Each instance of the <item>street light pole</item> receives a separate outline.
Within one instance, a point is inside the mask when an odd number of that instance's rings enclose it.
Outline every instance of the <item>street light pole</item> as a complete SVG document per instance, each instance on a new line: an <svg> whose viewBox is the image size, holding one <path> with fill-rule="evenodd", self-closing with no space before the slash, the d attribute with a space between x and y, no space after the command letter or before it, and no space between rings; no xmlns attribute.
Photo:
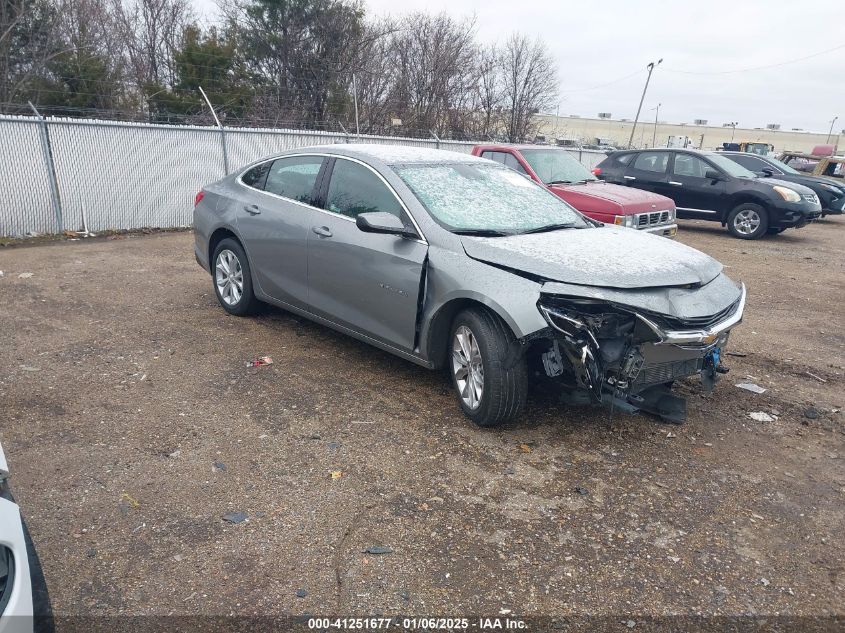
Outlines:
<svg viewBox="0 0 845 633"><path fill-rule="evenodd" d="M828 143L832 134L832 131L835 123L838 119L838 116L835 116L831 122L829 132L827 136L826 143Z"/></svg>
<svg viewBox="0 0 845 633"><path fill-rule="evenodd" d="M739 122L731 122L732 131L731 142L732 144L734 140L735 130L738 123Z"/></svg>
<svg viewBox="0 0 845 633"><path fill-rule="evenodd" d="M650 62L647 66L648 70L648 74L635 119L629 140L628 148L632 147L634 135L644 99L650 80L653 71L656 65L659 65L663 61L661 57L657 62Z"/></svg>
<svg viewBox="0 0 845 633"><path fill-rule="evenodd" d="M652 142L652 147L656 147L656 132L658 121L659 109L662 104L658 103L655 109L656 111L654 123L653 137Z"/></svg>

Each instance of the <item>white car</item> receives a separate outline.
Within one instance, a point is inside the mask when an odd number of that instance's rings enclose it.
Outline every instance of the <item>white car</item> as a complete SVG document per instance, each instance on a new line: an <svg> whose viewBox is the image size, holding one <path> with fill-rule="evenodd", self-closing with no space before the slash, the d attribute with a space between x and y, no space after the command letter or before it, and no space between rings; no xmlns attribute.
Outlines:
<svg viewBox="0 0 845 633"><path fill-rule="evenodd" d="M13 502L7 483L9 470L2 446L0 444L0 633L32 633L34 625L32 587L25 536L19 507Z"/></svg>

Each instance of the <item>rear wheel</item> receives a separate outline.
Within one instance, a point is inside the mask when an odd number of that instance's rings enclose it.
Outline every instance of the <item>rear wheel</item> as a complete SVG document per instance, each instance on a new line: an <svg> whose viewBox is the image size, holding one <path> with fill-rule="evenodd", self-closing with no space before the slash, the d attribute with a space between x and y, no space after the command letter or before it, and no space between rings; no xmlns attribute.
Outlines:
<svg viewBox="0 0 845 633"><path fill-rule="evenodd" d="M521 357L510 365L507 361L509 346L515 340L508 327L498 316L483 308L464 310L457 315L452 325L449 352L450 356L449 367L453 385L457 393L460 405L465 414L480 426L496 426L516 417L524 407L527 395L527 368L525 358Z"/></svg>
<svg viewBox="0 0 845 633"><path fill-rule="evenodd" d="M767 232L768 226L768 215L766 211L762 206L752 203L742 203L731 211L727 218L727 226L730 233L735 237L749 240L759 238Z"/></svg>
<svg viewBox="0 0 845 633"><path fill-rule="evenodd" d="M228 313L238 316L245 316L255 313L259 305L253 291L250 266L242 246L235 240L231 238L226 238L219 243L214 253L212 273L215 293L219 303Z"/></svg>

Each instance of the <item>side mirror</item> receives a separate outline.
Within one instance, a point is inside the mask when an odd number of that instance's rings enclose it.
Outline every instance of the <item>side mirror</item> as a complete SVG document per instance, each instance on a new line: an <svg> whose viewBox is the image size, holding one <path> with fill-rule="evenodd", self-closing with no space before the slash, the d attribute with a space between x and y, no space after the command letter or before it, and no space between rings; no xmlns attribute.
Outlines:
<svg viewBox="0 0 845 633"><path fill-rule="evenodd" d="M761 170L764 177L770 177L775 173L774 170L768 167L765 167Z"/></svg>
<svg viewBox="0 0 845 633"><path fill-rule="evenodd" d="M400 218L393 214L385 212L370 212L366 213L362 213L356 216L356 225L362 232L395 235L411 239L418 239L419 237L413 228L405 225Z"/></svg>
<svg viewBox="0 0 845 633"><path fill-rule="evenodd" d="M705 178L707 179L714 180L718 181L725 180L725 178L722 173L717 170L713 169L708 169L705 173Z"/></svg>

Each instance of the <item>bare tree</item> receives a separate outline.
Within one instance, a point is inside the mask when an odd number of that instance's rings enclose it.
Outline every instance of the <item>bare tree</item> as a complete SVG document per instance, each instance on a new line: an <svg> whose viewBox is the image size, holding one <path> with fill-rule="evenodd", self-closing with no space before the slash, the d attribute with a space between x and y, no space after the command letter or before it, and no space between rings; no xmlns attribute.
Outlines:
<svg viewBox="0 0 845 633"><path fill-rule="evenodd" d="M402 30L394 36L392 49L396 59L397 79L391 94L394 110L405 126L421 130L432 130L442 135L455 129L455 118L466 114L461 109L466 105L463 101L473 83L473 75L475 23L470 19L458 21L444 13L433 15L417 13L406 17L402 24Z"/></svg>
<svg viewBox="0 0 845 633"><path fill-rule="evenodd" d="M143 93L173 86L174 74L173 53L179 48L184 28L194 20L189 0L112 0L112 16L131 80L137 90Z"/></svg>
<svg viewBox="0 0 845 633"><path fill-rule="evenodd" d="M49 0L0 0L0 109L14 111L18 109L13 104L25 103L31 92L32 87L44 76L47 63L60 51L55 44L53 36L59 11Z"/></svg>
<svg viewBox="0 0 845 633"><path fill-rule="evenodd" d="M529 136L532 129L532 116L542 109L552 105L557 95L557 74L553 59L544 43L539 39L532 41L523 34L515 33L504 44L500 60L502 77L503 100L507 113L506 134L510 142L518 142Z"/></svg>

